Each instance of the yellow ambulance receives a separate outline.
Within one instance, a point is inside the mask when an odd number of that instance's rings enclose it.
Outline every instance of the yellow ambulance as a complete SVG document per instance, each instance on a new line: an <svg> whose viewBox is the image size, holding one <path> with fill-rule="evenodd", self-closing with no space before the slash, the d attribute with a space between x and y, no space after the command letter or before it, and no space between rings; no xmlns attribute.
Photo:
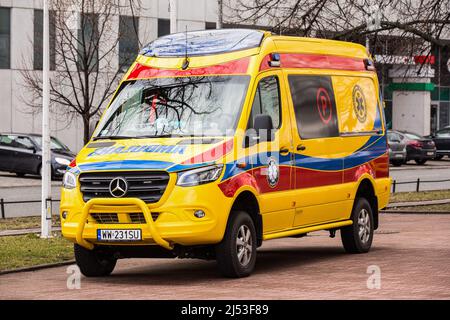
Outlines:
<svg viewBox="0 0 450 320"><path fill-rule="evenodd" d="M63 236L73 242L76 262L85 276L106 276L112 272L118 259L138 257L166 258L170 257L215 259L222 274L228 277L249 276L255 267L257 248L266 240L287 237L299 237L314 231L327 230L332 238L339 229L345 251L352 253L368 252L378 225L378 212L388 204L390 187L388 151L384 115L377 77L371 57L363 46L351 43L319 39L280 36L257 30L226 29L180 33L158 38L143 49L124 77L93 133L90 141L70 164L63 179L60 212Z"/></svg>

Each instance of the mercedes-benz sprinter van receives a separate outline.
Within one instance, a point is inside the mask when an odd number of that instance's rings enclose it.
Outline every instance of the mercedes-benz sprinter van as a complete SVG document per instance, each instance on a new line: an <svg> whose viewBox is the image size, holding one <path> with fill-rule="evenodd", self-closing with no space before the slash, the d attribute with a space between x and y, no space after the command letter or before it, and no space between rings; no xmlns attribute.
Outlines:
<svg viewBox="0 0 450 320"><path fill-rule="evenodd" d="M272 35L263 31L226 29L173 34L157 39L144 48L126 74L94 131L91 140L79 153L64 176L60 209L63 236L73 242L76 262L85 276L104 276L113 272L117 259L137 257L177 257L215 259L222 274L229 277L247 276L254 270L257 249L264 241L284 237L298 237L314 231L327 230L333 237L338 229L345 249L349 253L368 253L378 221L378 212L388 204L390 185L385 122L377 77L371 58L363 46L346 42Z"/></svg>

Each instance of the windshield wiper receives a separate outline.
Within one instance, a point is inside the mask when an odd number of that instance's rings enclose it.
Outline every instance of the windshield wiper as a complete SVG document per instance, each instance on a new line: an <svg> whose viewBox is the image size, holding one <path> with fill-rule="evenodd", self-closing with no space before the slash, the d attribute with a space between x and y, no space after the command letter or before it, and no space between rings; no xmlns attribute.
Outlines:
<svg viewBox="0 0 450 320"><path fill-rule="evenodd" d="M122 136L118 135L116 136L97 136L93 138L94 142L96 140L104 140L108 139L112 140L125 139L135 138L136 137L128 136Z"/></svg>

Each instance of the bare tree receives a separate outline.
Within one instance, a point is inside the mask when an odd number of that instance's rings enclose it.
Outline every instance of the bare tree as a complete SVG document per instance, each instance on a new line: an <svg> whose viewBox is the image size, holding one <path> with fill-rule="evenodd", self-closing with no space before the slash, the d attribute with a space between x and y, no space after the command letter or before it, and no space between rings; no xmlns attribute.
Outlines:
<svg viewBox="0 0 450 320"><path fill-rule="evenodd" d="M371 45L375 45L379 35L382 39L384 35L395 36L399 39L408 39L407 45L417 52L423 50L423 44L425 43L440 47L449 47L449 42L444 39L450 37L450 0L320 0L227 0L228 16L230 22L237 23L267 23L271 25L275 33L293 34L301 36L311 36L324 37L333 39L360 42L368 35L372 41ZM369 14L369 8L373 5L377 5L381 19L378 29L368 30L367 25L367 18ZM430 46L426 46L429 51Z"/></svg>
<svg viewBox="0 0 450 320"><path fill-rule="evenodd" d="M126 67L131 62L126 59L118 59L118 50L120 38L131 33L121 34L120 30L130 31L125 28L130 28L136 39L139 39L135 16L141 9L141 0L50 0L52 27L55 31L55 69L52 73L50 81L50 90L52 111L70 121L75 117L79 117L83 120L84 143L88 143L91 120L96 118L113 93ZM41 108L42 88L41 73L32 70L24 61L22 75L26 92L32 94L24 99L34 112L39 112ZM132 25L119 28L119 19L121 15L132 16Z"/></svg>

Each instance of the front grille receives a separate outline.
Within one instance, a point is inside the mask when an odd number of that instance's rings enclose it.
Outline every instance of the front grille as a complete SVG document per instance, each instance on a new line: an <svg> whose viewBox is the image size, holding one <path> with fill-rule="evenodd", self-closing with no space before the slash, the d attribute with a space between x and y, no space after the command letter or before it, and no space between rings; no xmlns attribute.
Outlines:
<svg viewBox="0 0 450 320"><path fill-rule="evenodd" d="M118 223L119 221L117 213L95 213L91 214L92 218L99 224L111 224Z"/></svg>
<svg viewBox="0 0 450 320"><path fill-rule="evenodd" d="M119 223L118 214L116 213L92 213L91 216L96 222L98 224L115 224ZM139 212L135 212L137 213L128 213L130 223L135 224L146 224L146 220L143 213ZM151 214L153 221L157 221L156 220L160 214L156 212L152 212Z"/></svg>
<svg viewBox="0 0 450 320"><path fill-rule="evenodd" d="M145 224L146 222L146 218L145 220L144 214L139 212L140 213L129 213L130 221L133 223L140 223ZM153 221L156 221L159 215L159 213L155 212L151 212L151 214Z"/></svg>
<svg viewBox="0 0 450 320"><path fill-rule="evenodd" d="M122 172L93 172L81 173L79 178L80 184L80 189L83 195L83 200L86 202L93 198L112 198L109 188L111 181L115 178L120 177L125 179L128 184L128 188L127 193L122 197L136 197L148 203L155 203L161 198L167 186L169 179L169 173L162 171L138 171Z"/></svg>

